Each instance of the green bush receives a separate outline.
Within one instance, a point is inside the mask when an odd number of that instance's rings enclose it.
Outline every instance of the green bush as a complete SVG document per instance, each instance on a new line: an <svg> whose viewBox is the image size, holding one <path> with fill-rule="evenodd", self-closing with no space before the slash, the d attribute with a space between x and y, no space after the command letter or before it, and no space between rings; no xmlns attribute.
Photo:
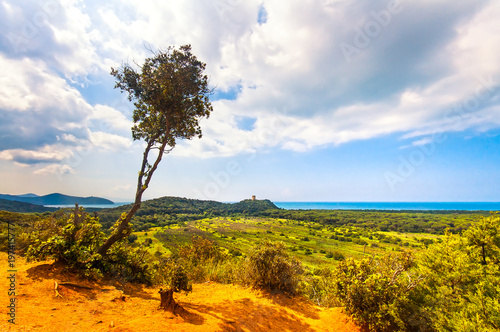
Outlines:
<svg viewBox="0 0 500 332"><path fill-rule="evenodd" d="M128 242L131 244L135 242L138 238L139 237L135 234L132 234L128 236Z"/></svg>
<svg viewBox="0 0 500 332"><path fill-rule="evenodd" d="M223 275L224 270L219 267L230 257L215 242L199 236L192 236L190 244L186 244L182 246L172 255L172 259L176 260L180 264L182 264L189 279L195 282L216 281L212 278L228 280L232 277Z"/></svg>
<svg viewBox="0 0 500 332"><path fill-rule="evenodd" d="M306 274L299 283L299 292L319 306L331 307L338 306L341 304L340 303L334 293L335 282L333 277L335 272L328 268L314 270L313 274Z"/></svg>
<svg viewBox="0 0 500 332"><path fill-rule="evenodd" d="M279 291L295 294L300 274L303 272L302 264L296 259L292 257L287 253L286 248L283 242L278 242L264 241L255 247L248 256L248 279L251 285L254 287L271 291Z"/></svg>
<svg viewBox="0 0 500 332"><path fill-rule="evenodd" d="M180 248L176 254L182 259L194 264L202 263L203 262L212 261L216 263L224 260L228 257L224 252L215 242L205 238L198 236L193 236L191 239L191 244L187 244L180 247Z"/></svg>
<svg viewBox="0 0 500 332"><path fill-rule="evenodd" d="M427 278L424 285L425 307L431 317L433 327L439 331L500 331L500 218L497 214L490 217L482 219L468 230L459 235L447 233L442 242L431 244L420 256L420 269Z"/></svg>
<svg viewBox="0 0 500 332"><path fill-rule="evenodd" d="M171 258L162 259L156 267L156 272L154 282L155 284L166 288L171 289L175 292L179 292L184 291L187 293L192 291L192 285L187 271L185 266L179 261Z"/></svg>
<svg viewBox="0 0 500 332"><path fill-rule="evenodd" d="M341 262L334 274L335 286L333 290L335 296L344 307L347 314L352 315L356 321L364 325L371 331L418 331L427 329L427 321L423 319L418 304L419 300L418 293L414 290L423 280L413 272L414 259L411 253L405 252L395 256L388 255L359 260L348 259Z"/></svg>
<svg viewBox="0 0 500 332"><path fill-rule="evenodd" d="M27 261L52 259L64 263L71 268L82 272L89 277L95 277L100 276L100 271L96 267L97 263L101 260L101 256L95 252L104 239L104 235L101 231L101 226L97 218L92 217L82 211L79 216L80 222L74 223L74 215L72 214L65 221L61 218L49 218L37 222L28 236L32 241L26 252Z"/></svg>
<svg viewBox="0 0 500 332"><path fill-rule="evenodd" d="M22 235L23 241L30 243L26 253L27 261L53 259L63 263L69 268L87 277L95 279L106 275L125 282L136 281L151 284L156 272L153 267L151 255L143 248L131 248L128 244L128 238L114 244L109 250L105 257L101 257L96 251L105 239L105 235L101 230L99 219L91 216L81 209L78 214L78 219L76 223L74 213L58 212L47 218L38 221Z"/></svg>

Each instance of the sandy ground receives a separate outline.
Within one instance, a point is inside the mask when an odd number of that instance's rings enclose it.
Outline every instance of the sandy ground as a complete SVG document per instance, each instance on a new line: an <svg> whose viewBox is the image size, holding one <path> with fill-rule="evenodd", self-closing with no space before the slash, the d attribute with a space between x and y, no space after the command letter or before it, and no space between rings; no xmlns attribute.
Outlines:
<svg viewBox="0 0 500 332"><path fill-rule="evenodd" d="M283 295L269 295L261 292L235 285L223 285L215 283L194 284L191 294L175 294L174 297L184 309L176 315L159 309L160 299L157 288L149 288L138 285L120 285L110 281L96 283L80 279L73 275L62 272L62 268L48 262L36 263L26 263L23 258L16 257L16 292L15 325L8 322L10 277L7 255L0 252L0 267L2 278L0 289L0 302L3 313L0 325L0 331L168 331L339 331L362 331L337 308L328 309L319 307L300 297L290 298ZM91 288L79 288L72 285L58 285L59 296L55 296L55 280L59 283L67 282Z"/></svg>

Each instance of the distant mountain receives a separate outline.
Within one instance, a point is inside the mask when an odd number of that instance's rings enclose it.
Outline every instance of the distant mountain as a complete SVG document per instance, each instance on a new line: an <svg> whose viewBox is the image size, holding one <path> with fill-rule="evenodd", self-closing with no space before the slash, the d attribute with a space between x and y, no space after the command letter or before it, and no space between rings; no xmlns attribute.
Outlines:
<svg viewBox="0 0 500 332"><path fill-rule="evenodd" d="M35 197L39 197L41 196L31 193L27 193L29 194L18 195L18 197L24 197L28 198Z"/></svg>
<svg viewBox="0 0 500 332"><path fill-rule="evenodd" d="M0 211L19 212L40 212L53 211L56 209L52 208L47 208L41 205L37 205L29 203L22 202L2 199L0 199Z"/></svg>
<svg viewBox="0 0 500 332"><path fill-rule="evenodd" d="M76 203L80 205L100 205L115 204L110 200L98 197L82 197L70 196L58 193L54 193L43 196L39 196L34 194L16 195L8 195L0 194L0 199L29 203L39 205L72 205Z"/></svg>

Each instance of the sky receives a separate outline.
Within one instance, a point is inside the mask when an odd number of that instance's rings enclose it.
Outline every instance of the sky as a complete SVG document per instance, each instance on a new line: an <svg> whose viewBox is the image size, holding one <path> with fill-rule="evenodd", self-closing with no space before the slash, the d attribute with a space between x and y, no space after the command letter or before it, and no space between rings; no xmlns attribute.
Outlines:
<svg viewBox="0 0 500 332"><path fill-rule="evenodd" d="M133 106L115 86L110 70L126 63L139 66L155 50L191 43L194 54L204 63L213 90L211 117L200 122L204 137L180 142L163 160L143 198L174 196L220 201L237 201L252 197L277 201L397 201L500 201L500 2L496 0L417 0L413 1L333 0L186 0L182 1L124 0L0 0L0 194L47 194L55 192L79 196L101 196L120 202L133 200L144 142L131 140Z"/></svg>

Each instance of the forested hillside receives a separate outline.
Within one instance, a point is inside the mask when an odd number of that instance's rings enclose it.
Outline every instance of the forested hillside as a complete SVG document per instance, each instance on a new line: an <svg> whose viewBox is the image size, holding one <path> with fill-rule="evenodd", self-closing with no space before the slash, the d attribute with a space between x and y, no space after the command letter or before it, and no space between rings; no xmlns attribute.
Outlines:
<svg viewBox="0 0 500 332"><path fill-rule="evenodd" d="M164 226L182 221L194 220L210 216L225 216L233 214L254 215L258 215L265 214L265 211L280 210L270 200L244 200L237 203L223 203L219 202L175 197L163 197L142 202L140 210L136 214L133 219L136 229L145 229L155 226ZM99 212L100 220L104 227L109 229L123 212L127 212L132 204L110 209L103 210Z"/></svg>
<svg viewBox="0 0 500 332"><path fill-rule="evenodd" d="M0 211L21 212L36 212L55 211L55 209L53 208L47 208L41 205L39 205L28 203L17 201L8 200L4 199L0 199Z"/></svg>

